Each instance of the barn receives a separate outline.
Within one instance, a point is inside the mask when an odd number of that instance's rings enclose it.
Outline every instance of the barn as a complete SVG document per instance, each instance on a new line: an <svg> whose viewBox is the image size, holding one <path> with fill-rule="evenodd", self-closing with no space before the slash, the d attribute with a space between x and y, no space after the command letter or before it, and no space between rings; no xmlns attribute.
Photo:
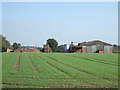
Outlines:
<svg viewBox="0 0 120 90"><path fill-rule="evenodd" d="M78 44L84 48L82 49L84 52L84 54L86 50L86 53L112 53L113 49L113 46L110 44L99 40L96 40L87 42L80 43Z"/></svg>

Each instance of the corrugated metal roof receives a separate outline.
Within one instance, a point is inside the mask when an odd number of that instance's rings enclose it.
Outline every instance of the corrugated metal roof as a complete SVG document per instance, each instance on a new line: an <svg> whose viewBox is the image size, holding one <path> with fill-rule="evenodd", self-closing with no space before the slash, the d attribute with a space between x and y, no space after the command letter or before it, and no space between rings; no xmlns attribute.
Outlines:
<svg viewBox="0 0 120 90"><path fill-rule="evenodd" d="M111 46L113 45L99 40L93 40L95 41L84 42L80 43L80 45L89 46L94 45L98 45L99 44L104 46L108 46L106 45Z"/></svg>

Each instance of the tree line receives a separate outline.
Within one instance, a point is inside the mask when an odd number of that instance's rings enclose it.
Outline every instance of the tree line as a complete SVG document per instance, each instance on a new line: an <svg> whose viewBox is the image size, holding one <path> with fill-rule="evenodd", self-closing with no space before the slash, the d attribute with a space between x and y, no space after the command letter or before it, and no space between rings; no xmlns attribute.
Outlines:
<svg viewBox="0 0 120 90"><path fill-rule="evenodd" d="M7 38L2 35L0 35L0 52L6 52L8 47L9 49L13 50L21 48L23 48L25 47L20 44L21 43L16 43L16 42L11 45L10 42L6 39ZM59 45L58 47L58 43L57 40L56 40L52 38L51 38L49 39L48 39L46 44L48 44L51 48L53 52L63 52L64 50L64 45ZM42 48L40 47L36 48L39 50L42 50Z"/></svg>
<svg viewBox="0 0 120 90"><path fill-rule="evenodd" d="M120 45L118 45L114 44L113 47L113 52L115 52L119 51L120 53Z"/></svg>
<svg viewBox="0 0 120 90"><path fill-rule="evenodd" d="M11 43L6 39L7 38L1 35L0 36L0 52L6 52L8 47L10 49L12 50L17 49L21 47L21 44L19 43L13 43L13 45L9 44Z"/></svg>
<svg viewBox="0 0 120 90"><path fill-rule="evenodd" d="M14 50L16 49L23 48L25 47L23 46L19 43L15 43L17 42L13 43L13 45L9 44L11 43L6 39L7 38L1 35L0 36L0 52L6 52L7 50L7 48ZM53 53L54 52L63 52L64 50L64 45L59 45L58 47L58 41L53 38L49 38L46 43L47 44L51 47ZM118 45L114 44L113 47L113 52L120 51L120 45ZM42 48L40 47L36 48L41 51L42 51Z"/></svg>

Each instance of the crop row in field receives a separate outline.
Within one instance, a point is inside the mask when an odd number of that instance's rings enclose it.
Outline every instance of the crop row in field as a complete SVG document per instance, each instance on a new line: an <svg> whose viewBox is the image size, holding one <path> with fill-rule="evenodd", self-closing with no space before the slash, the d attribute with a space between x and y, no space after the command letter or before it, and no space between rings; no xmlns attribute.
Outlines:
<svg viewBox="0 0 120 90"><path fill-rule="evenodd" d="M73 88L78 87L83 88L81 87L90 88L103 88L107 87L112 88L117 88L118 86L118 55L116 54L90 54L70 53L4 53L2 54L3 76L3 87L6 88L4 87L29 88L41 88L45 87L49 88L57 88L68 87Z"/></svg>

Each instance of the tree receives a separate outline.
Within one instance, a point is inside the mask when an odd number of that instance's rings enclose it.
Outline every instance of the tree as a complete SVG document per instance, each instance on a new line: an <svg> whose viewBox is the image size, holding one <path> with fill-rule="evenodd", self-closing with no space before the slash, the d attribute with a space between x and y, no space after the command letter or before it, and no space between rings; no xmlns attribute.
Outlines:
<svg viewBox="0 0 120 90"><path fill-rule="evenodd" d="M120 45L118 45L118 51L120 51Z"/></svg>
<svg viewBox="0 0 120 90"><path fill-rule="evenodd" d="M120 51L120 45L118 45L114 44L113 47L113 51Z"/></svg>
<svg viewBox="0 0 120 90"><path fill-rule="evenodd" d="M12 49L13 49L13 48L8 40L5 39L7 38L1 35L0 36L0 52L3 51L1 52L6 52L7 50L7 48Z"/></svg>
<svg viewBox="0 0 120 90"><path fill-rule="evenodd" d="M113 51L118 51L118 47L115 43L113 46Z"/></svg>
<svg viewBox="0 0 120 90"><path fill-rule="evenodd" d="M18 44L18 48L21 48L21 44L19 42Z"/></svg>
<svg viewBox="0 0 120 90"><path fill-rule="evenodd" d="M21 48L21 44L19 43L15 43L17 42L13 43L13 49L17 49Z"/></svg>
<svg viewBox="0 0 120 90"><path fill-rule="evenodd" d="M49 40L48 38L47 43L51 48L53 52L57 51L58 42L54 39L52 38L50 39Z"/></svg>
<svg viewBox="0 0 120 90"><path fill-rule="evenodd" d="M37 47L37 50L42 51L42 47Z"/></svg>
<svg viewBox="0 0 120 90"><path fill-rule="evenodd" d="M81 43L78 43L78 46L85 46L86 42L85 41Z"/></svg>
<svg viewBox="0 0 120 90"><path fill-rule="evenodd" d="M63 52L64 50L64 45L61 45L57 47L57 51L59 52Z"/></svg>

